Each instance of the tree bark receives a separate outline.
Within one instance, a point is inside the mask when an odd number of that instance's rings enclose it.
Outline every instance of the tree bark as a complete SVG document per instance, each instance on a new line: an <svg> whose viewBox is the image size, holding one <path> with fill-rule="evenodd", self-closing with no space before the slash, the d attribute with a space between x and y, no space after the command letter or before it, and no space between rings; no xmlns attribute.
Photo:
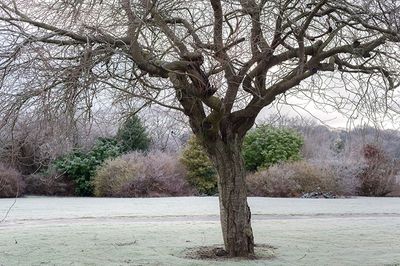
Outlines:
<svg viewBox="0 0 400 266"><path fill-rule="evenodd" d="M247 201L247 193L245 179L245 171L244 162L241 151L242 140L237 136L224 140L219 140L207 144L210 156L218 171L218 183L220 210L220 216L224 242L226 252L232 257L246 257L254 255L254 241L251 223L251 213Z"/></svg>

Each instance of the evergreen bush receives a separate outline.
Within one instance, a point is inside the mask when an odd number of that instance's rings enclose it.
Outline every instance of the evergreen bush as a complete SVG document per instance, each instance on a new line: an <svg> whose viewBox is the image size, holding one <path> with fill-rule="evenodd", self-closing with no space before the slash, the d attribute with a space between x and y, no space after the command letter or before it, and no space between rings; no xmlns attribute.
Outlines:
<svg viewBox="0 0 400 266"><path fill-rule="evenodd" d="M275 128L267 125L263 125L248 132L245 137L242 150L245 162L246 169L250 171L255 171L261 168L267 168L272 165L282 162L289 161L295 161L300 159L300 151L304 142L301 135L292 130L283 128Z"/></svg>
<svg viewBox="0 0 400 266"><path fill-rule="evenodd" d="M182 154L181 159L182 162L185 166L188 172L187 177L188 182L197 189L198 193L209 195L214 195L217 191L217 172L215 168L211 162L203 148L197 139L193 136L188 142Z"/></svg>
<svg viewBox="0 0 400 266"><path fill-rule="evenodd" d="M96 142L94 146L89 152L75 151L55 161L54 164L57 169L72 179L75 184L76 194L80 196L92 196L93 192L92 177L94 176L96 168L100 165L107 159L116 157L121 154L121 148L115 139L103 138L99 138Z"/></svg>

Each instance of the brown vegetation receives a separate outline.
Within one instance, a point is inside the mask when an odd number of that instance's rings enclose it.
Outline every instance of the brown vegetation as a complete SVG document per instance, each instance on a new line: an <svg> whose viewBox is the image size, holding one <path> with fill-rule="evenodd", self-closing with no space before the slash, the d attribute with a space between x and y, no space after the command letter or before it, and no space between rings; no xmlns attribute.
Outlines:
<svg viewBox="0 0 400 266"><path fill-rule="evenodd" d="M0 163L0 198L17 197L18 197L24 194L25 185L23 181L22 176L18 171L5 165Z"/></svg>
<svg viewBox="0 0 400 266"><path fill-rule="evenodd" d="M385 196L392 192L396 189L397 175L400 171L400 167L399 162L394 161L389 158L382 149L375 145L368 144L363 147L362 154L366 162L366 166L361 173L357 176L360 181L360 186L358 189L358 194L364 196Z"/></svg>
<svg viewBox="0 0 400 266"><path fill-rule="evenodd" d="M291 162L283 163L269 167L268 169L251 174L247 176L247 182L250 195L258 196L281 197L297 197L309 192L331 192L335 194L343 194L338 181L338 178L332 170L328 167L320 167L304 161L297 162Z"/></svg>
<svg viewBox="0 0 400 266"><path fill-rule="evenodd" d="M54 169L50 168L44 173L31 174L25 177L26 189L26 195L35 195L58 196L73 196L75 193L74 182L62 174L58 172Z"/></svg>

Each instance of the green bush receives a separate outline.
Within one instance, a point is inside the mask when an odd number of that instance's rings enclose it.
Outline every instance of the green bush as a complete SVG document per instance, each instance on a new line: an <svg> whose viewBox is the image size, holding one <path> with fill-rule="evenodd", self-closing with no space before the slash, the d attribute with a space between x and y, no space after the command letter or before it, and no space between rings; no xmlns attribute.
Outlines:
<svg viewBox="0 0 400 266"><path fill-rule="evenodd" d="M59 159L54 162L56 168L71 178L74 182L77 195L82 196L91 196L93 193L93 186L91 180L95 173L96 167L109 158L113 158L121 154L121 149L116 140L104 138L99 138L92 149L88 152L76 151Z"/></svg>
<svg viewBox="0 0 400 266"><path fill-rule="evenodd" d="M201 145L195 137L192 137L183 151L181 159L182 162L185 166L188 172L187 177L188 182L198 190L198 192L202 194L213 195L217 192L217 173L212 163Z"/></svg>
<svg viewBox="0 0 400 266"><path fill-rule="evenodd" d="M121 146L123 152L134 151L138 150L140 151L144 151L148 150L150 143L150 139L147 134L145 129L142 124L139 118L135 115L134 115L127 118L126 120L119 129L117 133L117 139Z"/></svg>
<svg viewBox="0 0 400 266"><path fill-rule="evenodd" d="M275 128L267 125L263 125L248 132L248 133L245 137L243 145L243 153L246 169L250 171L255 171L260 168L266 168L274 164L286 161L295 161L300 159L300 150L303 144L303 138L297 133L291 130L282 128Z"/></svg>

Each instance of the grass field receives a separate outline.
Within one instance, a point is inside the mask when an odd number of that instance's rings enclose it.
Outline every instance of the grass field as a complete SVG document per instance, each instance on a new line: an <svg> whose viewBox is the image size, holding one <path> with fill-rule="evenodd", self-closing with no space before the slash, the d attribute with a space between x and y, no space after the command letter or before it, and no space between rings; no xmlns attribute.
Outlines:
<svg viewBox="0 0 400 266"><path fill-rule="evenodd" d="M250 265L400 265L400 198L305 199L250 198L249 203L253 213L253 226L256 243L273 245L274 258L265 260L247 261L233 260L212 262L184 258L186 248L218 244L222 244L222 240L218 218L218 199L213 197L156 198L142 199L29 197L17 199L6 220L0 224L0 265ZM0 199L0 220L13 203L13 199Z"/></svg>

